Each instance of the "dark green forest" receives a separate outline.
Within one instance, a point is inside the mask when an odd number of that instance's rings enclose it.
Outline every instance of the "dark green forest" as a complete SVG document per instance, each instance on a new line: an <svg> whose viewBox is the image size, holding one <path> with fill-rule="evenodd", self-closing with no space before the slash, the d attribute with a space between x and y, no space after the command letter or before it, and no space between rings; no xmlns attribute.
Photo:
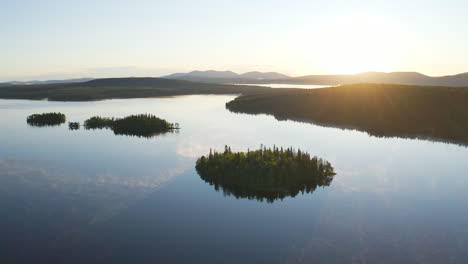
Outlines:
<svg viewBox="0 0 468 264"><path fill-rule="evenodd" d="M233 112L252 114L272 114L279 120L294 120L314 123L320 125L354 129L364 131L374 136L383 137L396 137L428 139L467 145L468 141L468 88L462 87L449 87L415 86L384 84L355 84L329 88L304 90L294 90L241 96L226 104L226 108Z"/></svg>
<svg viewBox="0 0 468 264"><path fill-rule="evenodd" d="M66 122L66 117L64 114L60 113L54 113L56 112L52 113L34 114L27 117L27 123L32 126L53 126L60 125Z"/></svg>
<svg viewBox="0 0 468 264"><path fill-rule="evenodd" d="M69 122L68 125L69 125L69 129L72 130L78 130L80 127L80 123L78 122Z"/></svg>
<svg viewBox="0 0 468 264"><path fill-rule="evenodd" d="M311 193L319 186L329 186L333 179L335 173L330 163L322 159L315 157L311 157L308 153L290 148L286 149L274 147L272 148L261 147L257 150L244 152L232 152L230 147L226 146L224 152L210 151L209 155L200 157L196 163L196 169L201 178L212 186L218 191L221 189L226 195L232 195L238 198L244 198L253 199L270 202L287 197L295 197L299 192L304 193Z"/></svg>
<svg viewBox="0 0 468 264"><path fill-rule="evenodd" d="M85 82L77 83L62 83L31 85L19 85L0 87L0 98L7 99L21 99L40 100L47 99L51 101L86 101L110 99L125 98L145 98L167 96L204 94L248 94L271 90L270 88L253 86L238 85L195 82L160 78L108 78L106 79L97 79Z"/></svg>
<svg viewBox="0 0 468 264"><path fill-rule="evenodd" d="M96 116L90 118L84 122L85 129L104 129L102 128L110 129L117 135L127 135L143 137L151 137L156 135L173 131L179 129L179 123L170 123L163 119L157 117L151 114L140 114L138 115L133 115L122 118L107 118Z"/></svg>

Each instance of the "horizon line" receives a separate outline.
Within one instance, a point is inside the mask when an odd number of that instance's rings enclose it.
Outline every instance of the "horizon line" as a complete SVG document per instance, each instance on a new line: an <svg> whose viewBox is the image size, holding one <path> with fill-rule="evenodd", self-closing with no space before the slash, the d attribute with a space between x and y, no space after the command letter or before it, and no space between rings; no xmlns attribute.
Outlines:
<svg viewBox="0 0 468 264"><path fill-rule="evenodd" d="M420 72L416 71L367 71L355 73L345 73L323 74L310 74L293 76L277 71L249 71L241 73L236 72L231 70L195 70L184 72L177 72L166 74L154 76L155 75L134 75L116 76L104 77L82 76L78 77L62 78L46 78L42 79L40 78L32 78L27 80L21 81L20 79L28 77L17 77L19 78L7 81L0 81L0 83L10 83L19 82L23 83L34 82L57 81L66 80L93 79L125 78L162 78L175 74L187 74L195 72L231 72L238 75L243 75L243 74L256 72L261 73L277 73L286 76L290 78L297 78L311 76L337 76L339 75L348 76L371 73L381 73L385 74L400 73L414 73L422 75L430 78L447 77L455 76L459 75L468 74L468 72L462 72L454 74L444 75L436 75L438 76L424 74Z"/></svg>

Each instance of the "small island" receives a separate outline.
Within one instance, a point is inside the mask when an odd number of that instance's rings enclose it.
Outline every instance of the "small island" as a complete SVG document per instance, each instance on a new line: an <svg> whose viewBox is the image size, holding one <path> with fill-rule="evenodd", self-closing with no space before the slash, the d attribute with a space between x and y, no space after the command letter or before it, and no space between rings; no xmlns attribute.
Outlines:
<svg viewBox="0 0 468 264"><path fill-rule="evenodd" d="M110 129L117 135L128 135L142 137L151 137L160 134L174 131L179 129L179 123L170 123L163 119L157 117L151 114L140 114L138 115L133 115L123 118L108 118L97 116L92 117L85 121L84 124L85 129Z"/></svg>
<svg viewBox="0 0 468 264"><path fill-rule="evenodd" d="M53 126L60 125L66 122L66 117L65 115L61 113L56 113L54 112L52 113L34 114L27 117L27 123L32 126Z"/></svg>
<svg viewBox="0 0 468 264"><path fill-rule="evenodd" d="M78 122L69 122L68 125L69 125L69 129L72 130L78 130L80 127L80 123Z"/></svg>
<svg viewBox="0 0 468 264"><path fill-rule="evenodd" d="M256 151L238 152L232 152L230 147L226 146L224 152L214 152L210 150L209 155L200 157L196 163L196 169L201 178L205 181L214 186L217 191L221 188L226 195L232 195L238 198L244 198L253 199L270 202L290 196L295 197L299 192L306 193L311 193L319 186L329 186L331 183L335 174L334 170L329 162L317 157L311 157L308 153L290 148L286 149L274 147L270 148L262 147Z"/></svg>

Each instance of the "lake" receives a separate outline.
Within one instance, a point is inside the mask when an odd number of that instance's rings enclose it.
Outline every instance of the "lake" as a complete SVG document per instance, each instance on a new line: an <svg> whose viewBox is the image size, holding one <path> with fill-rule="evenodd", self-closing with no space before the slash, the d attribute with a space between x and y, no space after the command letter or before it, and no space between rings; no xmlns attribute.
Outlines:
<svg viewBox="0 0 468 264"><path fill-rule="evenodd" d="M2 211L0 222L0 263L26 263L46 261L50 263L359 263L468 263L468 148L452 144L399 138L376 138L360 132L290 121L277 121L272 116L236 114L225 110L225 104L235 96L183 96L168 98L112 100L88 102L60 102L13 100L0 100L0 200ZM262 145L299 148L331 162L337 174L329 186L320 188L309 194L302 194L269 203L226 195L201 179L195 170L195 160L212 149L222 151L227 144L236 152L258 148ZM66 124L56 127L30 127L25 121L29 114L61 111L68 120L82 122L91 116L122 117L133 114L150 113L180 125L180 133L169 133L150 138L115 135L109 130L69 130Z"/></svg>
<svg viewBox="0 0 468 264"><path fill-rule="evenodd" d="M314 89L332 87L329 85L310 85L292 84L285 84L277 83L279 84L272 83L270 84L237 84L239 85L258 86L262 87L281 88L290 88L309 89Z"/></svg>

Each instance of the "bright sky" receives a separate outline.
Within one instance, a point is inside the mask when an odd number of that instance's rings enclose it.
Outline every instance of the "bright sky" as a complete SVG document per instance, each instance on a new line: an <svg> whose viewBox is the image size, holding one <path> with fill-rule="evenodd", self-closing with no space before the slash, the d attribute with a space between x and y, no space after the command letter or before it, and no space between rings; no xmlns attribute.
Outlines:
<svg viewBox="0 0 468 264"><path fill-rule="evenodd" d="M278 71L294 76L312 74L354 73L366 71L415 71L434 76L454 74L468 71L468 1L464 0L397 0L387 1L371 0L351 1L314 0L294 1L256 0L235 1L207 0L178 1L136 0L130 1L82 0L78 1L58 0L0 0L1 21L0 26L0 81L86 77L137 76L158 76L175 72L210 69L243 72L255 70L266 71Z"/></svg>

